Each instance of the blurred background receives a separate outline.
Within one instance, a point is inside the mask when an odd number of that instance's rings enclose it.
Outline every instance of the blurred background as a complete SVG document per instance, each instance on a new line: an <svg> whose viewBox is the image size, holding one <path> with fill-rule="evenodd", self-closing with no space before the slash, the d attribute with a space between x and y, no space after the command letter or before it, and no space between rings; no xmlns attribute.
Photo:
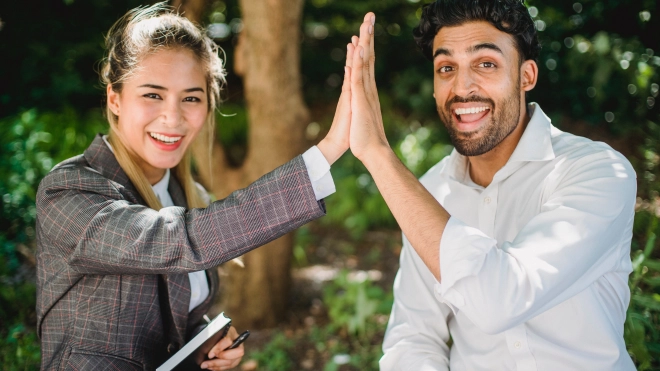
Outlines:
<svg viewBox="0 0 660 371"><path fill-rule="evenodd" d="M187 0L171 1L191 19L207 27L209 35L223 48L228 75L210 159L201 152L195 154L197 177L216 198L222 198L317 143L329 129L341 85L346 46L368 10L376 12L376 75L388 139L404 163L419 177L453 149L435 111L432 95L432 65L417 51L411 35L427 0ZM246 256L244 270L232 265L220 267L223 290L214 310L225 310L239 328L255 330L247 344L242 370L377 370L383 335L392 302L392 284L398 265L401 233L367 171L349 152L332 167L338 192L327 199L328 216ZM38 370L41 351L35 329L35 193L40 180L57 162L82 152L97 132L108 132L102 112L105 97L96 72L103 55L104 34L126 10L152 2L135 0L26 0L0 2L0 307L0 367L4 370ZM607 143L628 157L638 173L638 201L631 255L634 271L630 277L631 301L625 326L627 348L641 371L660 368L660 250L656 237L660 231L660 102L660 9L656 0L527 0L542 43L539 84L530 94L560 129Z"/></svg>

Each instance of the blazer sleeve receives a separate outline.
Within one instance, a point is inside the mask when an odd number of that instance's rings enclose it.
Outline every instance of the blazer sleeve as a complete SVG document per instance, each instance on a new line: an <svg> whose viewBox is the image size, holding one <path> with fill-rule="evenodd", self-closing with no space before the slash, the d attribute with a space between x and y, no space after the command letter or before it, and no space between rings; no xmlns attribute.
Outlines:
<svg viewBox="0 0 660 371"><path fill-rule="evenodd" d="M206 208L188 210L182 207L167 207L157 211L145 206L126 201L118 183L112 182L91 168L76 166L59 168L48 174L40 185L37 196L37 234L39 248L62 257L74 271L85 274L157 274L182 273L211 268L269 242L325 214L324 203L316 200L303 160L300 155L284 165L265 175L246 188L234 192L226 198L212 203Z"/></svg>

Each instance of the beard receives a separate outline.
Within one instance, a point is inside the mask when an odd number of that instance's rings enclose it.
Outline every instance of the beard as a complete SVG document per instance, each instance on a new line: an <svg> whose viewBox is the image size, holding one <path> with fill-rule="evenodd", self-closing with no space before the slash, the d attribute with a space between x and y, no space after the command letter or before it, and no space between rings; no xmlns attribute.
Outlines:
<svg viewBox="0 0 660 371"><path fill-rule="evenodd" d="M516 88L506 97L496 104L492 99L478 96L471 96L467 98L456 96L447 102L444 107L437 105L437 111L449 134L451 142L459 153L465 156L479 156L493 149L515 130L518 124L520 117L520 95ZM468 103L470 102L478 102L487 104L490 108L491 118L483 127L471 132L462 132L456 129L453 125L454 114L450 108L453 103Z"/></svg>

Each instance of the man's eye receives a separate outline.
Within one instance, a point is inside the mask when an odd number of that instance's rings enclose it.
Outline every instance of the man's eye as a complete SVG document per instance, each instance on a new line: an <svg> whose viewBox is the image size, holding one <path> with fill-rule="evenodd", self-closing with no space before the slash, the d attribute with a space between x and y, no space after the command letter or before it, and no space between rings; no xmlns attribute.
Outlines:
<svg viewBox="0 0 660 371"><path fill-rule="evenodd" d="M147 98L154 99L161 99L161 98L158 94L152 93L149 93L142 95Z"/></svg>
<svg viewBox="0 0 660 371"><path fill-rule="evenodd" d="M200 99L196 97L186 97L185 99L184 97L184 102L201 102L201 99Z"/></svg>
<svg viewBox="0 0 660 371"><path fill-rule="evenodd" d="M483 67L488 68L492 68L496 67L494 63L490 62L482 62L480 65Z"/></svg>
<svg viewBox="0 0 660 371"><path fill-rule="evenodd" d="M439 74L440 73L445 73L453 71L453 68L449 66L443 66L438 69Z"/></svg>

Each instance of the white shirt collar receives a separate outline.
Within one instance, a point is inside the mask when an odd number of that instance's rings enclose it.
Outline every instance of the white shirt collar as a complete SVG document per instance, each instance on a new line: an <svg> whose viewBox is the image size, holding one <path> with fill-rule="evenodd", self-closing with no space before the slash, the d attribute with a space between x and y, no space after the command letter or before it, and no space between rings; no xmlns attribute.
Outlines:
<svg viewBox="0 0 660 371"><path fill-rule="evenodd" d="M515 163L529 162L534 161L548 161L555 158L555 154L552 145L551 129L552 129L551 121L545 114L537 103L531 103L527 106L532 116L518 144L503 169ZM451 154L449 160L450 176L460 183L468 184L472 183L468 174L468 164L467 157L460 154L454 149Z"/></svg>
<svg viewBox="0 0 660 371"><path fill-rule="evenodd" d="M545 114L537 103L529 103L528 108L531 113L531 118L516 148L507 163L519 162L546 161L554 159L555 155L552 145L551 130L551 120Z"/></svg>

